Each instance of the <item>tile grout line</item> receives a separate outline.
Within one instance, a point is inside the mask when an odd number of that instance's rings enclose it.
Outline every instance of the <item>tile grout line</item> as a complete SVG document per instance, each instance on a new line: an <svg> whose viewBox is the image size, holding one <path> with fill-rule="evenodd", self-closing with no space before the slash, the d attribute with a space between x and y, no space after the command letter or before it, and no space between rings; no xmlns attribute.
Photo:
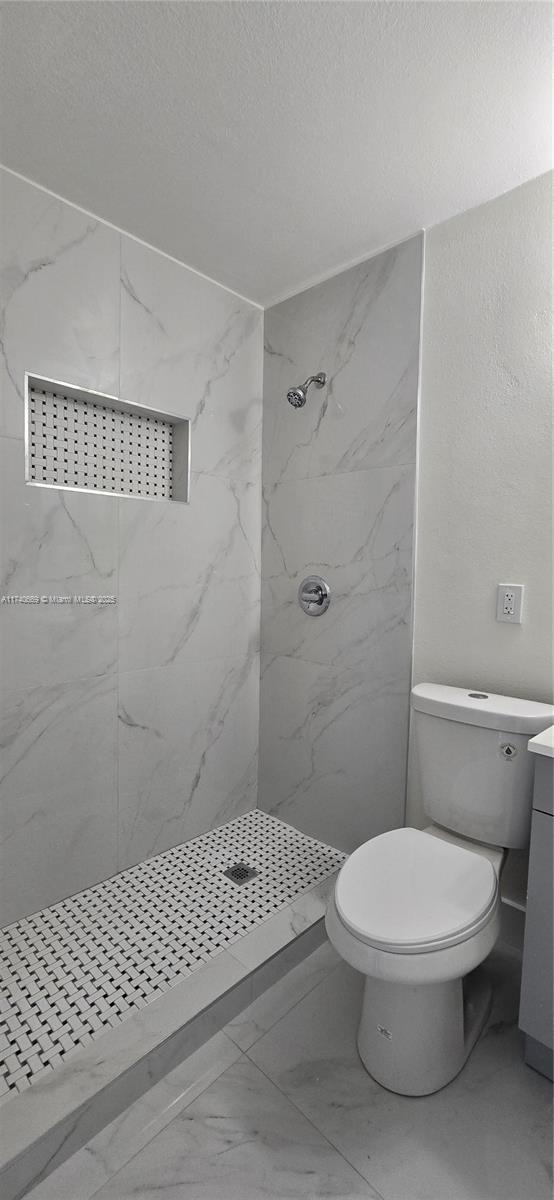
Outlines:
<svg viewBox="0 0 554 1200"><path fill-rule="evenodd" d="M35 180L10 167L4 163L0 162L0 172L4 171L57 201L91 218L96 224L100 224L115 231L122 238L124 237L161 257L174 263L191 274L218 288L263 313L267 306L242 294L232 287L217 280L160 247L156 246L130 231L123 229L108 219L93 212L74 201L56 192Z"/></svg>
<svg viewBox="0 0 554 1200"><path fill-rule="evenodd" d="M126 1169L133 1161L140 1154L159 1136L167 1131L182 1115L193 1104L215 1083L219 1081L223 1075L238 1063L242 1058L246 1057L244 1052L240 1052L233 1062L222 1068L223 1069L203 1087L196 1094L191 1100L186 1103L160 1128L140 1147L133 1154L117 1167L117 1169L106 1178L85 1200L93 1200L102 1190L108 1184L115 1180L122 1170ZM234 1043L221 1031L213 1036L216 1037L221 1033L230 1043L233 1048L237 1049ZM81 1153L89 1143L88 1143L75 1153ZM134 1103L139 1104L143 1096ZM44 1177L52 1179L52 1175ZM97 1136L106 1131L102 1130ZM125 1113L130 1111L126 1108ZM70 1162L71 1158L65 1161ZM61 1166L66 1165L62 1162ZM177 1104L178 1100L173 1102Z"/></svg>
<svg viewBox="0 0 554 1200"><path fill-rule="evenodd" d="M323 978L312 984L306 992L300 997L285 1011L277 1018L273 1024L259 1034L245 1051L233 1039L232 1034L228 1033L227 1035L243 1054L247 1054L261 1039L269 1033L275 1030L282 1020L293 1012L298 1006L304 1000L318 987L329 979L340 967L341 963L339 962L332 966ZM263 998L264 994L263 992L250 1003L254 1004ZM277 980L275 984L270 986L277 986L282 980ZM282 978L286 979L286 973ZM312 952L317 954L317 950Z"/></svg>
<svg viewBox="0 0 554 1200"><path fill-rule="evenodd" d="M314 1120L305 1113L300 1107L264 1069L250 1057L249 1053L247 1050L244 1054L255 1068L276 1088L286 1101L288 1101L324 1140L358 1176L371 1190L373 1194L373 1200L387 1200L361 1173L349 1160L339 1148L334 1144L328 1135L323 1132L316 1124Z"/></svg>
<svg viewBox="0 0 554 1200"><path fill-rule="evenodd" d="M260 808L260 794L262 778L262 758L260 747L262 689L261 685L262 673L261 665L262 661L262 638L263 572L264 555L263 542L264 538L263 495L264 432L264 407L265 381L264 377L265 369L265 311L262 309L261 336L258 343L258 377L261 382L261 415L259 471L257 480L258 492L258 512L259 518L258 539L259 564L258 571L258 613L257 628L258 650L258 669L257 724L257 754L255 808Z"/></svg>
<svg viewBox="0 0 554 1200"><path fill-rule="evenodd" d="M117 872L121 869L120 795L120 723L119 719L120 707L120 641L121 627L120 604L120 547L121 541L120 500L116 498L116 509L115 513L116 527L116 586L117 590L116 623L116 704L114 737L115 747L115 800L116 818L115 839ZM118 386L117 395L121 396L122 303L123 239L120 231L118 236L119 256L118 283Z"/></svg>
<svg viewBox="0 0 554 1200"><path fill-rule="evenodd" d="M315 473L310 475L279 476L273 480L265 480L262 487L263 494L273 493L277 488L294 485L300 483L308 483L315 480L340 479L353 475L355 476L380 471L404 471L413 470L418 466L415 458L403 463L386 463L370 465L363 465L359 467Z"/></svg>
<svg viewBox="0 0 554 1200"><path fill-rule="evenodd" d="M102 1189L115 1181L120 1173L129 1167L134 1160L161 1134L167 1132L171 1126L214 1084L237 1065L246 1060L253 1069L266 1079L269 1084L276 1089L286 1102L296 1109L303 1118L328 1145L358 1176L366 1186L370 1187L373 1194L374 1200L386 1200L383 1196L353 1165L325 1134L318 1127L264 1070L250 1058L248 1052L240 1051L234 1062L228 1065L191 1099L188 1103L183 1105L175 1115L124 1162L88 1196L86 1200L92 1200L101 1193Z"/></svg>

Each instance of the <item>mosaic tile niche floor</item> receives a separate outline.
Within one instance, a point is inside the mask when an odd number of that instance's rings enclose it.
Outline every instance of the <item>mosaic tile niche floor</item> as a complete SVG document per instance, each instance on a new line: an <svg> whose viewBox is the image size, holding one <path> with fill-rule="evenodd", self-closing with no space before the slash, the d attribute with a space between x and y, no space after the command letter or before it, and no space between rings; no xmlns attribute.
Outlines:
<svg viewBox="0 0 554 1200"><path fill-rule="evenodd" d="M10 925L2 931L0 1023L0 1094L3 1100L22 1091L61 1064L67 1054L87 1044L159 996L333 872L342 862L345 855L256 809L220 827L146 861L53 906ZM254 868L258 874L239 884L223 873L238 864Z"/></svg>

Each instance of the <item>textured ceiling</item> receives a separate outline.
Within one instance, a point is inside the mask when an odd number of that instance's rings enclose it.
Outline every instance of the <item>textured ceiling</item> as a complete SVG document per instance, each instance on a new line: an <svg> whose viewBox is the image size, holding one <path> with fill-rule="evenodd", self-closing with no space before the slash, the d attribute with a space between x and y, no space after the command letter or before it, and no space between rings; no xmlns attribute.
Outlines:
<svg viewBox="0 0 554 1200"><path fill-rule="evenodd" d="M405 236L488 199L548 169L551 164L550 86L550 7L548 3L382 2L125 2L30 3L3 4L1 105L3 114L2 159L5 164L260 303L269 302Z"/></svg>

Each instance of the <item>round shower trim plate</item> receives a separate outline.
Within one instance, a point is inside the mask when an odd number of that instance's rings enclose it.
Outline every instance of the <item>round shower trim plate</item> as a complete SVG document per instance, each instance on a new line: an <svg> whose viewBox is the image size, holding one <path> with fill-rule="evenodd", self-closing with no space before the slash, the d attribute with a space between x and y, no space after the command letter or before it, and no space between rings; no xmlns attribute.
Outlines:
<svg viewBox="0 0 554 1200"><path fill-rule="evenodd" d="M310 575L301 582L298 591L298 599L300 606L307 615L318 616L327 611L331 601L331 597L329 585L322 577L315 575Z"/></svg>

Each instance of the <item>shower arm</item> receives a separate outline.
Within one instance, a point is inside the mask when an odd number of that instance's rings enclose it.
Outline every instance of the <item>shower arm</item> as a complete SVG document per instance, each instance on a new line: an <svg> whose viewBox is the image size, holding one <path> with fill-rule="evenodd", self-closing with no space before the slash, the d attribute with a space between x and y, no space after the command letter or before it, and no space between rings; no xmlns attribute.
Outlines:
<svg viewBox="0 0 554 1200"><path fill-rule="evenodd" d="M318 388L322 388L326 382L326 377L325 373L321 372L311 376L306 380L302 386L302 390L306 390L313 382Z"/></svg>

